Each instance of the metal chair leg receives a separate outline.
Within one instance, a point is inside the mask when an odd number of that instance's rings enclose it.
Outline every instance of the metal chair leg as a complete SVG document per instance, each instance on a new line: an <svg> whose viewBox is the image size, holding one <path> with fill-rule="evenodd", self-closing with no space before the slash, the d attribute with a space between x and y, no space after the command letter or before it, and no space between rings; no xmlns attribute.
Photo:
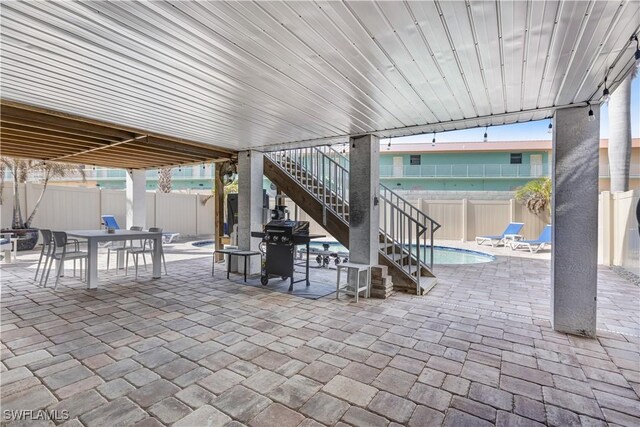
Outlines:
<svg viewBox="0 0 640 427"><path fill-rule="evenodd" d="M165 272L165 275L169 274L167 272L167 270L165 256L163 251L162 250L161 255L163 264Z"/></svg>
<svg viewBox="0 0 640 427"><path fill-rule="evenodd" d="M133 254L135 266L135 276L137 280L138 274L138 268L139 258L138 260L139 254Z"/></svg>
<svg viewBox="0 0 640 427"><path fill-rule="evenodd" d="M110 257L110 252L111 252L109 248L107 248L107 264L106 268L107 272L109 271Z"/></svg>
<svg viewBox="0 0 640 427"><path fill-rule="evenodd" d="M145 269L145 271L147 270L147 266L145 254L143 251L142 256L143 260Z"/></svg>
<svg viewBox="0 0 640 427"><path fill-rule="evenodd" d="M38 275L40 268L42 260L44 256L45 246L47 246L43 244L43 245L39 259L36 272L35 274L34 281L37 280ZM44 267L43 270L44 272Z"/></svg>
<svg viewBox="0 0 640 427"><path fill-rule="evenodd" d="M125 268L125 276L128 275L128 265L129 257L130 253L128 251L124 253L126 254Z"/></svg>
<svg viewBox="0 0 640 427"><path fill-rule="evenodd" d="M58 265L56 276L56 280L54 286L54 291L57 290L58 283L61 276L61 273L64 269L64 258L61 258Z"/></svg>
<svg viewBox="0 0 640 427"><path fill-rule="evenodd" d="M40 281L40 286L46 287L50 272L54 259L53 254L51 254L51 256L46 259L45 260L45 264L43 268L43 270ZM45 269L46 271L46 276L45 273Z"/></svg>

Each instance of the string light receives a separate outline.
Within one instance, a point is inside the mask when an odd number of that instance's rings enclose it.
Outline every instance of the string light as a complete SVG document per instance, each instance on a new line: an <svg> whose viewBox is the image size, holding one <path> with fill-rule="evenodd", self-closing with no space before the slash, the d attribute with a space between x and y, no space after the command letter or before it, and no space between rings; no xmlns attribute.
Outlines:
<svg viewBox="0 0 640 427"><path fill-rule="evenodd" d="M391 146L391 140L389 139L387 146L387 148L385 149L390 150Z"/></svg>
<svg viewBox="0 0 640 427"><path fill-rule="evenodd" d="M631 39L631 41L635 41L636 43L636 49L634 57L635 57L635 64L637 68L640 68L640 43L637 34L634 34Z"/></svg>
<svg viewBox="0 0 640 427"><path fill-rule="evenodd" d="M483 137L483 141L486 142L488 141L488 126L485 126L485 131Z"/></svg>
<svg viewBox="0 0 640 427"><path fill-rule="evenodd" d="M346 144L343 143L342 146L342 154L345 154L346 152Z"/></svg>
<svg viewBox="0 0 640 427"><path fill-rule="evenodd" d="M603 102L607 103L610 99L610 93L608 88L607 87L607 76L605 76L604 81L604 88L602 96L603 100Z"/></svg>
<svg viewBox="0 0 640 427"><path fill-rule="evenodd" d="M205 168L205 164L203 161L202 166L203 171Z"/></svg>
<svg viewBox="0 0 640 427"><path fill-rule="evenodd" d="M552 133L552 129L553 127L551 118L548 126L548 128L547 133L550 134Z"/></svg>
<svg viewBox="0 0 640 427"><path fill-rule="evenodd" d="M595 116L590 103L588 103L589 107L588 116L588 121L592 122L593 121L595 120Z"/></svg>
<svg viewBox="0 0 640 427"><path fill-rule="evenodd" d="M435 131L433 132L432 147L435 147L436 143L436 133Z"/></svg>

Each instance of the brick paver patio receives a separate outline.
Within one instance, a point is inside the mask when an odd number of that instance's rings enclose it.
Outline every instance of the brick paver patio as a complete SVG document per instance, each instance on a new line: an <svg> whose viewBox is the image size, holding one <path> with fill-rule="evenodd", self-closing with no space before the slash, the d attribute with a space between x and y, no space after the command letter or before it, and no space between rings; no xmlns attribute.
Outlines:
<svg viewBox="0 0 640 427"><path fill-rule="evenodd" d="M154 281L144 272L138 279L101 271L100 289L88 292L69 270L57 293L33 285L34 255L22 255L18 264L2 266L2 397L3 423L19 425L111 426L122 425L195 425L303 426L326 425L381 426L396 424L413 426L520 425L640 425L640 340L637 335L638 289L604 268L601 273L601 329L597 341L553 332L548 319L548 262L543 258L505 257L492 264L438 268L441 283L425 298L396 293L390 300L336 300L331 296L315 301L210 277L210 257L205 251L186 247L167 257L170 275ZM68 415L69 421L12 421L20 410L46 409L52 414ZM610 332L624 327L625 334Z"/></svg>

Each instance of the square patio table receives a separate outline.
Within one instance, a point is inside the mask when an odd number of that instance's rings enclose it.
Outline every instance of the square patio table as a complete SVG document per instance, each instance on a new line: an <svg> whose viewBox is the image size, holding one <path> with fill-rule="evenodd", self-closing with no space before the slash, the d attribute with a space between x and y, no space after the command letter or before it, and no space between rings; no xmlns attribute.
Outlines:
<svg viewBox="0 0 640 427"><path fill-rule="evenodd" d="M88 248L87 273L88 277L87 284L87 289L96 289L98 284L98 269L97 265L98 243L112 241L141 240L154 240L152 255L152 263L153 265L152 278L161 278L161 262L162 232L156 232L125 230L115 230L115 233L108 233L107 230L72 230L65 233L69 236L86 239Z"/></svg>

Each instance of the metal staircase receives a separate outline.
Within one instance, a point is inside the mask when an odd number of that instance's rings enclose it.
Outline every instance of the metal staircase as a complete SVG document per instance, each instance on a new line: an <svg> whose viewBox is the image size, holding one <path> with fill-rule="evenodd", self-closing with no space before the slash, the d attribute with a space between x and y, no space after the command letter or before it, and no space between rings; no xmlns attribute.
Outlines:
<svg viewBox="0 0 640 427"><path fill-rule="evenodd" d="M349 244L348 232L349 222L349 159L330 147L313 147L309 148L284 150L265 154L265 175L281 189L299 206L347 248ZM395 289L407 291L421 295L429 291L436 283L436 279L432 272L433 262L433 253L429 248L433 248L433 234L441 225L386 186L380 184L379 196L380 206L380 244L379 255L380 263L388 266L393 279Z"/></svg>

